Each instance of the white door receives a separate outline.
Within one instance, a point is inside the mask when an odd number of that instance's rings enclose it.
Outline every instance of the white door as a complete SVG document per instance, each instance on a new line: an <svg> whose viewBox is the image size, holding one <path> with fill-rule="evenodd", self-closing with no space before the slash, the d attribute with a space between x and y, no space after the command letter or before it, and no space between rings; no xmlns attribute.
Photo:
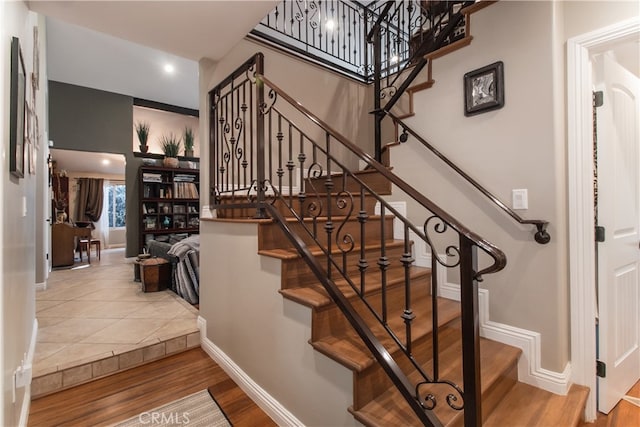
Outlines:
<svg viewBox="0 0 640 427"><path fill-rule="evenodd" d="M640 118L640 82L638 78L622 67L607 52L596 61L595 74L598 90L604 91L604 105L597 109L598 143L598 225L605 227L605 241L598 244L598 306L599 326L598 359L606 364L606 378L598 378L598 410L607 414L640 378L640 301L639 282L640 260Z"/></svg>

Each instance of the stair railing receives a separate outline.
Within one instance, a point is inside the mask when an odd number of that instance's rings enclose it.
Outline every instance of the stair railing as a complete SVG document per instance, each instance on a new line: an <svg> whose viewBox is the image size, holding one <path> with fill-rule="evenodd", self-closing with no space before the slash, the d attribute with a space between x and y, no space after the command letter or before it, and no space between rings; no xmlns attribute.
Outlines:
<svg viewBox="0 0 640 427"><path fill-rule="evenodd" d="M466 36L466 28L464 8L474 3L473 1L451 1L429 2L425 5L420 1L387 2L384 6L378 8L378 17L367 36L367 42L373 45L373 60L374 108L372 112L375 116L374 133L374 145L376 160L380 161L382 157L382 135L381 124L384 117L395 105L428 63L427 55Z"/></svg>
<svg viewBox="0 0 640 427"><path fill-rule="evenodd" d="M498 198L469 175L457 165L438 150L426 140L394 114L389 112L388 115L397 127L402 130L399 136L399 142L404 143L407 141L409 136L413 137L438 158L485 196L494 204L520 224L525 225L533 225L537 228L534 237L535 241L540 244L546 244L550 242L551 238L547 230L548 221L542 220L528 220L521 217Z"/></svg>
<svg viewBox="0 0 640 427"><path fill-rule="evenodd" d="M219 217L238 215L272 219L277 222L293 246L297 250L422 423L429 426L441 426L440 417L463 412L465 426L481 425L478 299L478 284L483 275L500 271L507 263L502 251L467 228L296 101L263 75L262 54L256 54L210 92L211 156L210 160L211 208ZM440 326L448 321L439 309L442 302L437 298L439 285L448 281L459 282L461 295L462 364L460 377L445 378L441 372ZM416 208L409 219L383 197L383 191L354 171L359 162L364 162L381 176L384 184L414 201ZM432 272L429 286L415 279L416 242L421 243L430 254ZM394 265L404 272L400 278L391 276L389 271ZM431 314L423 315L414 308L428 306ZM321 251L323 261L313 256L311 247ZM365 251L373 238L375 255ZM379 207L379 216L372 212L372 201ZM480 269L478 248L483 255L481 262L488 265ZM393 245L400 246L401 256L393 251ZM350 301L348 295L355 295L358 300Z"/></svg>

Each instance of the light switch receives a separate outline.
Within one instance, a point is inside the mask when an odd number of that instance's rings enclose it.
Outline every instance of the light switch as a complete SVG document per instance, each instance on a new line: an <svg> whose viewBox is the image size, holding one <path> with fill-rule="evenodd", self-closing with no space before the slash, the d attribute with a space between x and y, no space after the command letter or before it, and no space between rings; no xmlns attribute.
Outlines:
<svg viewBox="0 0 640 427"><path fill-rule="evenodd" d="M528 189L512 189L512 209L528 209Z"/></svg>

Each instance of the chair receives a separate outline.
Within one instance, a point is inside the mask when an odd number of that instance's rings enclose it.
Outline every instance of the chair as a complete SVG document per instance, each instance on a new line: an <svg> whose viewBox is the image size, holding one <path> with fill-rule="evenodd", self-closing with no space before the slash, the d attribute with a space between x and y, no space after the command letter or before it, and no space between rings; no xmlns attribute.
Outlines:
<svg viewBox="0 0 640 427"><path fill-rule="evenodd" d="M90 265L91 261L90 259L91 255L91 246L95 246L98 259L100 260L100 254L101 246L100 239L92 238L83 238L79 240L79 247L80 261L82 261L83 255L83 250L87 251L88 262Z"/></svg>

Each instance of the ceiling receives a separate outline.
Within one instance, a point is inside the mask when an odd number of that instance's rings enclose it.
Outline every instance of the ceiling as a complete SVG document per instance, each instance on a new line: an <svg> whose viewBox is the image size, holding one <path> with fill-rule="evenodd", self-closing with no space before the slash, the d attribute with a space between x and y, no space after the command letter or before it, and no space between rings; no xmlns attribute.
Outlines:
<svg viewBox="0 0 640 427"><path fill-rule="evenodd" d="M101 153L55 149L50 150L52 159L56 162L56 167L59 172L63 170L69 172L80 173L85 172L92 175L99 174L105 174L116 175L124 177L125 173L125 155L119 154Z"/></svg>
<svg viewBox="0 0 640 427"><path fill-rule="evenodd" d="M29 9L47 16L47 70L49 79L194 109L199 109L198 61L203 58L218 61L256 25L279 1L262 1L28 1ZM163 66L169 63L176 69L172 74L165 73Z"/></svg>
<svg viewBox="0 0 640 427"><path fill-rule="evenodd" d="M217 61L224 57L279 1L208 1L27 1L31 10L46 16L47 50L47 77L52 80L121 94L187 108L199 109L198 61L203 58ZM119 155L53 149L51 154L60 169L77 172L92 171L107 174L124 175L124 157ZM162 70L168 62L176 69L171 75ZM109 166L102 163L103 159L111 160Z"/></svg>

